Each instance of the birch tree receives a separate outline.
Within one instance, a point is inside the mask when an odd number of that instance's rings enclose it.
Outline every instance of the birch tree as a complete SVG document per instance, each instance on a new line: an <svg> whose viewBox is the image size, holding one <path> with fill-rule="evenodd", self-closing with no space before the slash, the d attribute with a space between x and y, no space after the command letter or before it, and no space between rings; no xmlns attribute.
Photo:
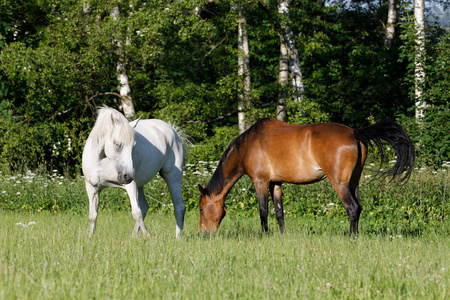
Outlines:
<svg viewBox="0 0 450 300"><path fill-rule="evenodd" d="M425 20L424 16L425 6L424 0L414 0L414 18L416 33L416 51L414 60L415 70L415 117L418 122L424 117L424 112L426 105L425 101L423 99L423 88L425 81L425 72L424 68L425 52Z"/></svg>
<svg viewBox="0 0 450 300"><path fill-rule="evenodd" d="M385 30L384 44L387 49L390 49L393 43L393 42L395 35L395 28L397 16L397 14L399 7L399 0L388 0L388 15Z"/></svg>
<svg viewBox="0 0 450 300"><path fill-rule="evenodd" d="M286 121L287 117L286 101L287 101L289 95L288 91L289 79L289 69L288 50L285 43L280 42L280 53L279 72L279 76L278 80L279 88L277 110L277 119L282 121Z"/></svg>
<svg viewBox="0 0 450 300"><path fill-rule="evenodd" d="M119 82L119 91L121 102L121 108L123 111L126 118L130 119L135 116L135 112L134 105L132 100L131 91L129 80L127 73L126 63L123 38L120 33L116 32L117 36L115 40L119 55L117 64L116 68L117 74L117 78ZM112 19L117 23L121 22L120 21L120 12L118 4L115 4L110 14Z"/></svg>
<svg viewBox="0 0 450 300"><path fill-rule="evenodd" d="M286 106L286 102L289 96L289 74L292 80L292 93L294 101L298 103L301 103L304 97L304 87L298 51L296 47L296 42L295 37L290 25L289 6L292 0L278 0L278 5L277 5L279 20L279 24L275 22L270 10L260 0L258 3L259 7L265 11L275 29L280 37L280 51L279 74L278 80L279 86L277 113L277 118L280 120L285 121L287 117ZM303 109L300 114L304 114Z"/></svg>
<svg viewBox="0 0 450 300"><path fill-rule="evenodd" d="M247 27L246 6L243 0L238 5L238 73L240 80L240 85L238 109L238 120L239 132L241 133L248 129L251 125L246 116L246 110L251 106L251 85L250 68L249 49Z"/></svg>
<svg viewBox="0 0 450 300"><path fill-rule="evenodd" d="M278 12L281 18L281 43L284 44L287 50L289 65L289 71L292 79L293 91L293 97L295 102L302 102L304 95L304 87L299 57L298 51L296 47L296 42L294 34L290 26L289 13L289 7L291 0L279 0L278 5Z"/></svg>
<svg viewBox="0 0 450 300"><path fill-rule="evenodd" d="M280 17L280 25L279 29L280 41L280 52L279 75L278 81L279 85L279 89L277 111L277 118L285 122L287 117L286 102L289 96L289 92L288 88L289 84L289 74L292 81L292 90L293 100L298 103L302 102L304 95L304 87L300 63L295 37L290 25L289 12L289 7L291 0L278 0L278 13ZM271 18L269 10L260 3L260 5ZM303 116L303 110L301 112Z"/></svg>

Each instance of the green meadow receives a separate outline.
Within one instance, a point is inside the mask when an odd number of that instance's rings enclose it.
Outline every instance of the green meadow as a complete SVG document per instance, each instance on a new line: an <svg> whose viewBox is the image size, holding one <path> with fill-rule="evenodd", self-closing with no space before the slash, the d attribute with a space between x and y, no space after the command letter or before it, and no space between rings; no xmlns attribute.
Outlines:
<svg viewBox="0 0 450 300"><path fill-rule="evenodd" d="M271 299L278 298L333 299L375 298L384 299L445 299L450 292L448 226L427 231L420 236L394 236L386 234L362 234L356 239L348 238L346 224L316 220L288 219L286 233L282 235L275 229L265 235L260 232L258 217L230 217L225 220L217 235L204 237L197 234L198 216L193 212L187 213L185 233L180 241L175 240L175 218L166 214L150 214L146 221L152 238L131 238L133 220L126 212L108 212L100 215L96 234L91 239L87 236L87 216L70 214L28 213L4 212L0 222L2 230L0 237L0 298L5 299L140 299L144 298L153 299Z"/></svg>
<svg viewBox="0 0 450 300"><path fill-rule="evenodd" d="M206 182L211 175L211 166L187 166L183 185L184 197L188 208L182 240L175 240L175 220L171 211L170 198L162 180L158 177L147 187L146 194L150 204L150 210L145 222L151 234L151 238L133 238L131 234L134 224L127 197L121 189L106 189L102 195L96 234L91 238L88 234L87 199L81 177L70 178L57 174L44 174L0 175L0 299L276 299L447 299L450 294L450 272L449 175L447 171L417 170L406 185L399 186L384 179L373 180L365 174L360 191L364 210L360 222L360 236L350 239L348 219L331 186L326 181L306 186L285 185L286 232L281 236L272 212L269 221L269 233L261 233L255 193L250 181L244 178L235 186L227 199L227 214L215 236L198 235L199 214L197 210L198 192L195 184Z"/></svg>

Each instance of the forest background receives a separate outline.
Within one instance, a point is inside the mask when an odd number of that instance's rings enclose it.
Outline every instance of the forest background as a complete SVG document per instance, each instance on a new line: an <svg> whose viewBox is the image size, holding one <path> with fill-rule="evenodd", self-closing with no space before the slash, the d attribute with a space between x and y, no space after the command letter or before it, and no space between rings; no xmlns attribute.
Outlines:
<svg viewBox="0 0 450 300"><path fill-rule="evenodd" d="M288 1L290 10L287 21L279 12L280 1L189 0L167 1L51 0L1 0L0 20L0 170L6 173L40 169L55 170L70 175L80 174L82 148L95 120L97 108L103 104L116 108L123 107L124 99L134 106L130 118L158 118L178 125L189 135L194 146L190 150L191 162L218 160L230 141L239 134L237 113L244 113L248 123L263 117L276 117L281 94L288 93L285 101L286 121L292 123L337 122L356 128L366 126L380 119L395 119L406 128L417 147L418 162L437 168L450 159L450 38L447 0L426 0L426 7L439 7L444 10L426 10L425 52L421 57L426 75L421 86L421 102L426 104L423 118L417 119L417 85L414 70L417 65L417 42L412 1L396 1L395 36L388 46L385 40L389 1L372 1L296 0ZM296 42L304 89L299 100L290 80L288 86L279 86L281 29L289 27ZM249 48L247 76L252 79L245 108L239 107L243 90L239 59L242 54L238 32L244 3ZM129 91L123 97L124 77Z"/></svg>

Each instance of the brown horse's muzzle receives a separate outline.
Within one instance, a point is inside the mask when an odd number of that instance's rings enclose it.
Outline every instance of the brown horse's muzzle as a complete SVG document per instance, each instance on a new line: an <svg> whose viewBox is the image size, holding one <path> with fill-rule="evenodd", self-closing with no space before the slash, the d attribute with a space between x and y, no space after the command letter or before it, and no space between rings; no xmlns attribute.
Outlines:
<svg viewBox="0 0 450 300"><path fill-rule="evenodd" d="M199 234L205 236L214 235L217 231L217 229L213 230L215 229L201 229L199 232Z"/></svg>
<svg viewBox="0 0 450 300"><path fill-rule="evenodd" d="M212 234L216 233L216 232L218 228L219 224L213 224L213 222L204 223L201 219L199 229L200 233L208 234Z"/></svg>
<svg viewBox="0 0 450 300"><path fill-rule="evenodd" d="M208 196L208 193L205 186L198 185L201 194L199 199L200 219L199 229L201 233L209 233L214 234L217 230L222 220L226 214L226 209L224 205L224 197L220 198L212 199Z"/></svg>

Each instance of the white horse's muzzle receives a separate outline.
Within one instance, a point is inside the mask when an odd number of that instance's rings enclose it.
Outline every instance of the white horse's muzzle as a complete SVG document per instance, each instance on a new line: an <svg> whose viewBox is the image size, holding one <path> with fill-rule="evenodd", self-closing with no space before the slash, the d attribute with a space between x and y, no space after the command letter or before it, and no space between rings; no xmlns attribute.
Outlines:
<svg viewBox="0 0 450 300"><path fill-rule="evenodd" d="M118 175L118 182L121 184L127 184L131 183L134 179L134 174L123 173L119 172Z"/></svg>

